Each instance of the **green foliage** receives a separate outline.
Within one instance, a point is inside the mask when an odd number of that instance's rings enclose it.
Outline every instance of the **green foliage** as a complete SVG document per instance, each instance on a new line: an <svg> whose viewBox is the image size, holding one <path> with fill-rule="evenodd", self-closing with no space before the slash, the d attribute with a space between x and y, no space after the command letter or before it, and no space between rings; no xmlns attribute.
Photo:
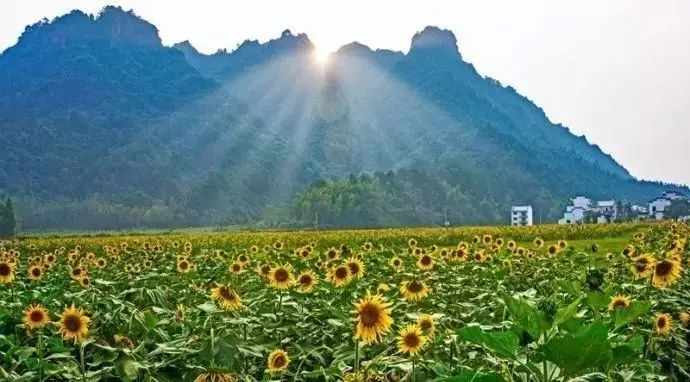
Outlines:
<svg viewBox="0 0 690 382"><path fill-rule="evenodd" d="M11 237L15 235L16 231L16 219L13 204L11 199L7 198L4 205L0 204L0 237Z"/></svg>

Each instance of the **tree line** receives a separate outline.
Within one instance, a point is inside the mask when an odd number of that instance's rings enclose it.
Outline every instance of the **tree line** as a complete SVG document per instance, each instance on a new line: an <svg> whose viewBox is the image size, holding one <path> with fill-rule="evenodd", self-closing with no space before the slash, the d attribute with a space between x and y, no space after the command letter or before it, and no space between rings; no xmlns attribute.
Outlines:
<svg viewBox="0 0 690 382"><path fill-rule="evenodd" d="M0 237L11 237L15 235L16 229L16 219L13 205L12 200L8 197L4 204L0 203Z"/></svg>

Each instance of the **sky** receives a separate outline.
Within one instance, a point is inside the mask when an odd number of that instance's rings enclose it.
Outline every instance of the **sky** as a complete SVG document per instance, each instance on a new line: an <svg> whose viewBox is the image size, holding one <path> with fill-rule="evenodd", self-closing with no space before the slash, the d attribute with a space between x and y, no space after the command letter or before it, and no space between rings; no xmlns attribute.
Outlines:
<svg viewBox="0 0 690 382"><path fill-rule="evenodd" d="M156 0L27 0L17 1L1 0L0 5L0 51L13 45L26 26L46 17L50 19L76 8L93 14L109 3L133 10L140 16L157 26L165 44L188 40L202 52L210 53L223 48L231 50L246 39L266 40L278 37L284 29L307 34L320 52L328 52L352 41L358 41L371 47L407 51L413 34L429 24L452 30L458 39L458 45L464 60L472 63L482 75L489 76L515 88L542 108L553 122L561 123L609 153L637 178L690 184L690 21L690 0L589 0L567 1L543 0L407 1L369 0L327 1L300 0L190 1Z"/></svg>

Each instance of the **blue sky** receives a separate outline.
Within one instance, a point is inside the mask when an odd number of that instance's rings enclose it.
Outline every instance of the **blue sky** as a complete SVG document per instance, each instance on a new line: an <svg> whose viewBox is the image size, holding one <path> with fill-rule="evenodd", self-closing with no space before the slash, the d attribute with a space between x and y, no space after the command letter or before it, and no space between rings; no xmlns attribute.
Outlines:
<svg viewBox="0 0 690 382"><path fill-rule="evenodd" d="M411 36L427 24L454 30L462 56L482 73L513 87L542 107L553 121L562 123L578 134L584 134L640 178L678 182L690 184L690 25L690 1L679 0L649 1L638 0L618 1L591 0L569 1L538 0L433 1L395 1L381 0L317 1L301 0L279 1L255 0L251 1L91 0L24 0L0 2L0 50L11 46L26 26L44 17L52 18L77 8L93 14L107 4L120 5L135 12L157 26L166 45L189 39L200 51L211 52L223 48L232 49L246 39L266 40L277 37L283 29L307 33L320 51L327 52L355 40L373 47L407 51Z"/></svg>

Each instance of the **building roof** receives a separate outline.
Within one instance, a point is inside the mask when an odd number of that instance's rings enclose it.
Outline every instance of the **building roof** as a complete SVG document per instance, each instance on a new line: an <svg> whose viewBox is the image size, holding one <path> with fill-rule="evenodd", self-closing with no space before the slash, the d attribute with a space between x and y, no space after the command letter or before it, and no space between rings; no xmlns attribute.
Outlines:
<svg viewBox="0 0 690 382"><path fill-rule="evenodd" d="M597 206L602 207L611 207L615 206L615 201L613 200L607 200L605 201L599 201L597 202Z"/></svg>
<svg viewBox="0 0 690 382"><path fill-rule="evenodd" d="M514 212L525 211L525 212L532 209L531 205L526 205L528 206L512 206L510 210Z"/></svg>

